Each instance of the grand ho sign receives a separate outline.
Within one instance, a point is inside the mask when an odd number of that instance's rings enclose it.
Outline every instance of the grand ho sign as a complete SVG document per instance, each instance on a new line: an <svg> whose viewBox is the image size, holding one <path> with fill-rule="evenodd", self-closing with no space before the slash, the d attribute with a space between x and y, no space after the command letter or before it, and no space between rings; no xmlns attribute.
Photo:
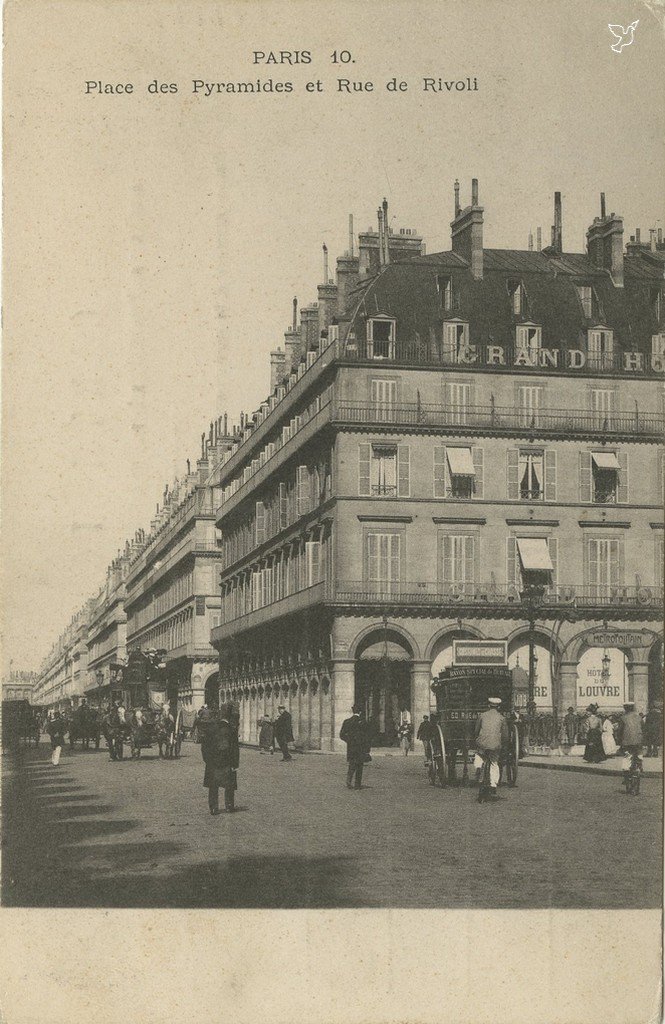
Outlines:
<svg viewBox="0 0 665 1024"><path fill-rule="evenodd" d="M580 349L541 348L535 351L530 351L525 348L519 348L514 351L511 365L542 369L557 369L582 370L587 367L587 353ZM470 344L458 350L455 360L458 364L469 365L479 364L501 366L509 365L504 346L490 344L485 346ZM647 368L645 354L641 352L623 352L620 368L625 372L644 373ZM651 371L665 374L665 355L655 351L650 357L649 364ZM592 359L590 369L598 370Z"/></svg>

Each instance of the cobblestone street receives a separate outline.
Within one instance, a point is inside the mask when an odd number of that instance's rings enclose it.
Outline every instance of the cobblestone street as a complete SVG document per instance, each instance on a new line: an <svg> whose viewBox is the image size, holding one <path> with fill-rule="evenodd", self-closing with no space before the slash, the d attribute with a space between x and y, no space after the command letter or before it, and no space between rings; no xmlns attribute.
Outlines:
<svg viewBox="0 0 665 1024"><path fill-rule="evenodd" d="M365 773L366 788L358 792L344 788L345 760L339 755L300 755L290 763L242 749L236 815L209 816L199 747L188 741L179 760L161 762L152 749L138 762L109 763L106 750L65 752L57 769L50 764L47 744L24 752L21 765L5 759L4 794L3 903L10 906L213 907L595 908L646 908L659 906L661 781L644 778L638 799L626 797L619 778L522 768L516 790L501 789L496 805L477 805L474 788L434 789L427 784L421 755L376 757Z"/></svg>

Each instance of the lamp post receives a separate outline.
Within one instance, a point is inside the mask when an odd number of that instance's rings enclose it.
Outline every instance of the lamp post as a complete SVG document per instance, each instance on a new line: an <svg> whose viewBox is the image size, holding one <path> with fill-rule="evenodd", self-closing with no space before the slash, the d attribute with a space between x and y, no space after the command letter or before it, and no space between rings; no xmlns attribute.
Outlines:
<svg viewBox="0 0 665 1024"><path fill-rule="evenodd" d="M535 692L536 660L535 649L535 629L538 609L545 590L545 585L532 583L526 583L520 594L522 603L527 615L529 626L528 640L529 644L528 675L528 705L533 705Z"/></svg>

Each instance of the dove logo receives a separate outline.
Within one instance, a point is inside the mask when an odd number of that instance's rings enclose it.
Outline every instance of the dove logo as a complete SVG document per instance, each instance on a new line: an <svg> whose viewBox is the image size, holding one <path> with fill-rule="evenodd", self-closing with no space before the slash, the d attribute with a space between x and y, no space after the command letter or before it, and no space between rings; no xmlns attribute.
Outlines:
<svg viewBox="0 0 665 1024"><path fill-rule="evenodd" d="M634 40L634 33L636 28L639 23L638 19L625 28L619 25L608 24L608 29L617 41L610 47L613 51L620 54L625 47L631 45Z"/></svg>

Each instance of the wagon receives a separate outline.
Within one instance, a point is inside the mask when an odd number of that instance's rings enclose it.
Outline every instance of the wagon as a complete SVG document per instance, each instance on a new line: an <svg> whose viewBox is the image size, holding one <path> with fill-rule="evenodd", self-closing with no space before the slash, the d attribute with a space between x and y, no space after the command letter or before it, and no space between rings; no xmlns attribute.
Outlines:
<svg viewBox="0 0 665 1024"><path fill-rule="evenodd" d="M457 760L461 755L463 784L468 780L469 752L475 750L475 727L478 716L487 709L489 696L498 697L502 700L501 710L508 720L510 737L508 749L502 752L501 765L509 785L516 785L519 754L519 733L513 713L512 673L505 665L477 666L461 665L444 669L432 683L437 708L430 736L431 755L429 767L430 784L444 786L456 779Z"/></svg>

